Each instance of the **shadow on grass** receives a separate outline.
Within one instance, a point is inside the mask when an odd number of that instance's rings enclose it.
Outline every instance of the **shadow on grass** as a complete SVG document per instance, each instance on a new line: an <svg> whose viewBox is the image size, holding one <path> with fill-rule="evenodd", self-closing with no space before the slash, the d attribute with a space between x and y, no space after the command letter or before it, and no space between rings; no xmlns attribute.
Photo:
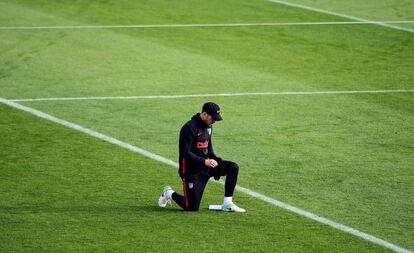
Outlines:
<svg viewBox="0 0 414 253"><path fill-rule="evenodd" d="M140 213L167 212L184 212L181 208L176 206L164 208L160 208L159 206L155 205L115 205L98 205L80 206L55 206L35 205L9 206L0 206L0 213L8 214L23 213L67 213L74 212L97 213L133 213L131 212Z"/></svg>

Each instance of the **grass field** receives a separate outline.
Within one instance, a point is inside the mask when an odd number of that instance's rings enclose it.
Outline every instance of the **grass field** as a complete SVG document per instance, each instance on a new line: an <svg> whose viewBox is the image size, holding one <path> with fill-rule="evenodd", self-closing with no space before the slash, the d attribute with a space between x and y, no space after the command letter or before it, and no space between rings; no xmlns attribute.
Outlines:
<svg viewBox="0 0 414 253"><path fill-rule="evenodd" d="M393 24L396 28L370 24L344 24L287 26L123 28L91 29L64 28L60 26L108 25L223 24L273 22L344 22L352 20L311 10L268 1L194 1L84 1L0 0L0 97L43 112L117 139L174 161L178 159L178 133L181 126L210 99L220 104L224 121L214 125L214 148L219 155L240 165L239 185L272 198L358 230L400 247L396 252L411 252L414 247L414 29L413 23ZM208 184L199 213L184 213L175 205L161 210L156 203L163 187L168 184L182 194L181 183L175 168L85 134L9 106L0 100L0 252L59 252L100 251L177 252L391 252L389 248L320 223L240 192L235 193L235 202L248 211L244 214L209 212L207 206L222 202L223 185ZM292 0L288 2L376 21L414 21L414 2L393 0L363 1ZM184 95L229 93L229 96L167 98L103 99L16 101L20 99L52 98ZM58 26L53 29L15 29L20 26ZM379 91L383 93L334 93L338 91ZM276 94L231 96L236 93L267 93Z"/></svg>

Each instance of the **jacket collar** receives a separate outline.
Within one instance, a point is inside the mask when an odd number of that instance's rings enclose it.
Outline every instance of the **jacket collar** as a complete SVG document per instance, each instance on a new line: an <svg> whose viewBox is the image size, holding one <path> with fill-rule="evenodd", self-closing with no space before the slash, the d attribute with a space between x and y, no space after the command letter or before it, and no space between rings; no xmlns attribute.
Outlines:
<svg viewBox="0 0 414 253"><path fill-rule="evenodd" d="M209 126L203 122L200 116L200 113L195 113L197 114L193 115L192 119L196 121L199 126L203 128L208 128Z"/></svg>

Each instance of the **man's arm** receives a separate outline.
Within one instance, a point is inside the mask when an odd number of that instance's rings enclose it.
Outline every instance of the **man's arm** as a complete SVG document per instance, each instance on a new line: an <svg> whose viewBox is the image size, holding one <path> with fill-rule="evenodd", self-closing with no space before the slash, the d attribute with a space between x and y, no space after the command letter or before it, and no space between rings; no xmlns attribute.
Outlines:
<svg viewBox="0 0 414 253"><path fill-rule="evenodd" d="M208 151L208 157L219 162L221 161L221 158L216 156L216 153L215 155L212 143L212 129L211 127L210 142L209 140Z"/></svg>
<svg viewBox="0 0 414 253"><path fill-rule="evenodd" d="M212 144L212 139L210 139L208 146L208 157L212 159L216 159L217 157L214 152Z"/></svg>
<svg viewBox="0 0 414 253"><path fill-rule="evenodd" d="M180 134L180 139L179 143L180 153L185 157L193 162L194 162L200 165L204 165L206 160L202 157L198 156L191 151L193 141L195 134L190 127L186 126L185 126L181 129Z"/></svg>

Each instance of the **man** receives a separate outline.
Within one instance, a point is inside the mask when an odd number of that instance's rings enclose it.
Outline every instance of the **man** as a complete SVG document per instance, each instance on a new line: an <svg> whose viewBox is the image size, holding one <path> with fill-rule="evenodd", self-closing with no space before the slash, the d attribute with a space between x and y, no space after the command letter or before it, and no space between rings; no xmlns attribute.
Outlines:
<svg viewBox="0 0 414 253"><path fill-rule="evenodd" d="M186 211L198 211L204 190L208 180L213 176L215 180L219 180L220 176L226 176L224 202L223 200L222 211L233 212L244 212L246 211L233 203L232 198L237 180L239 167L236 163L229 161L223 160L215 155L211 141L212 129L212 125L217 121L221 121L220 109L218 105L212 102L208 102L203 105L202 112L194 115L181 129L179 143L179 174L182 180L184 195L177 194L169 185L165 187L162 194L159 199L159 206L164 207L173 200L175 202Z"/></svg>

